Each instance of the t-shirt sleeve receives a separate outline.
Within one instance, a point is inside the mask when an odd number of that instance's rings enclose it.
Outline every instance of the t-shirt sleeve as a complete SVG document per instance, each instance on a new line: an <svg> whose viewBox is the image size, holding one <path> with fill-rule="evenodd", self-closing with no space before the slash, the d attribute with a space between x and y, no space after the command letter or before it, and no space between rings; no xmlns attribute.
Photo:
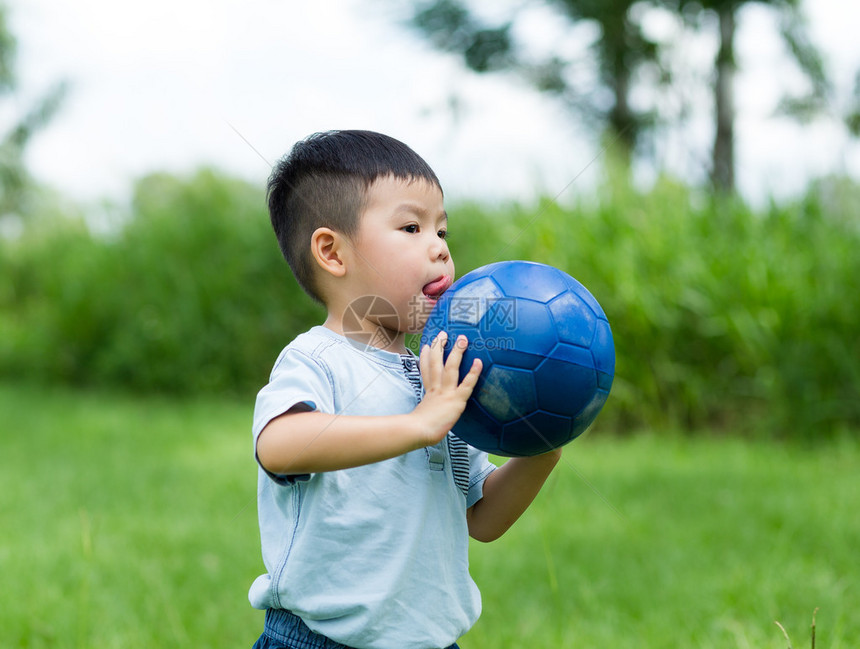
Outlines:
<svg viewBox="0 0 860 649"><path fill-rule="evenodd" d="M469 446L469 460L470 472L469 485L467 495L466 508L470 507L479 501L483 496L483 486L486 479L497 467L490 461L487 453Z"/></svg>
<svg viewBox="0 0 860 649"><path fill-rule="evenodd" d="M253 439L256 459L256 443L261 432L271 420L285 413L292 408L301 404L305 405L308 409L323 412L334 412L333 387L328 368L300 350L288 347L280 355L272 371L269 382L257 395L253 421ZM297 478L286 480L281 476L268 474L279 482L292 481Z"/></svg>

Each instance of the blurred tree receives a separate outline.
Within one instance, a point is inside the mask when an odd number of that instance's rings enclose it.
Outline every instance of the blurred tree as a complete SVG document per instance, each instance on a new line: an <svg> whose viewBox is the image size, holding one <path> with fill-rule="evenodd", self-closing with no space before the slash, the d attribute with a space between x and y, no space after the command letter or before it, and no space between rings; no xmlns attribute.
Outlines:
<svg viewBox="0 0 860 649"><path fill-rule="evenodd" d="M808 27L800 6L800 0L660 0L663 4L681 13L686 24L700 31L706 22L702 19L709 14L716 15L716 23L719 36L719 45L714 64L714 110L715 132L712 152L711 179L716 189L726 192L734 191L735 184L734 170L735 164L734 137L735 110L733 88L737 65L735 43L739 11L753 3L769 7L777 16L783 41L807 84L807 92L801 96L788 96L781 99L778 112L804 122L825 110L831 91L821 54L809 38Z"/></svg>
<svg viewBox="0 0 860 649"><path fill-rule="evenodd" d="M461 55L469 69L480 73L510 70L531 83L538 90L560 97L574 112L606 123L613 138L622 144L622 157L629 161L643 136L657 123L658 111L652 106L634 105L630 98L635 85L644 81L666 88L674 80L671 67L666 60L666 45L648 36L642 24L650 9L667 9L680 18L685 27L700 31L718 25L719 48L714 63L713 91L715 132L710 176L716 188L729 192L734 189L734 105L732 92L736 63L734 44L738 11L754 2L771 7L780 18L782 38L811 85L807 96L783 100L783 113L806 119L824 104L829 88L821 57L809 39L798 0L549 0L525 0L507 11L508 19L494 24L480 16L467 0L425 0L417 4L408 22L441 50ZM584 22L598 27L599 35L590 43L590 56L598 69L598 88L588 87L581 73L583 61L552 54L535 59L528 46L514 38L515 23L527 7L543 6L566 20L571 30ZM613 99L605 100L607 90Z"/></svg>
<svg viewBox="0 0 860 649"><path fill-rule="evenodd" d="M860 137L860 71L858 71L855 77L853 92L850 105L844 119L846 126L853 137Z"/></svg>
<svg viewBox="0 0 860 649"><path fill-rule="evenodd" d="M22 214L29 191L32 187L32 180L26 169L24 162L24 153L27 145L34 134L48 123L60 106L67 89L65 81L56 84L12 125L0 139L0 218L10 214ZM0 95L9 95L15 90L17 78L14 71L17 46L14 36L9 29L7 7L0 3Z"/></svg>
<svg viewBox="0 0 860 649"><path fill-rule="evenodd" d="M653 120L653 112L632 106L630 96L634 77L642 67L659 68L659 45L645 36L639 23L632 18L631 9L637 0L550 0L546 5L572 25L585 21L598 25L601 34L589 45L597 66L598 89L587 76L573 71L578 62L557 53L535 58L513 36L514 24L523 6L512 10L510 19L494 26L482 19L461 0L426 0L417 5L408 22L441 50L462 55L467 68L477 72L513 71L540 91L556 96L575 112L595 123L608 123L612 139L619 141L621 156L629 161L642 133Z"/></svg>

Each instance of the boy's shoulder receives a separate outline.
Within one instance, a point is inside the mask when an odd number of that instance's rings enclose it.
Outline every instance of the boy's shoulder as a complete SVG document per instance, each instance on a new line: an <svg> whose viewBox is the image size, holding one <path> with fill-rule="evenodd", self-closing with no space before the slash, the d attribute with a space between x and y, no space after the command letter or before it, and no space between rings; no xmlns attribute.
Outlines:
<svg viewBox="0 0 860 649"><path fill-rule="evenodd" d="M373 349L358 341L354 341L324 326L317 325L295 337L281 352L275 364L275 369L284 364L290 359L302 358L304 363L310 362L323 367L342 367L346 365L358 365L399 364L398 355Z"/></svg>
<svg viewBox="0 0 860 649"><path fill-rule="evenodd" d="M270 382L274 382L278 377L297 372L315 374L325 378L330 385L339 382L339 378L351 384L376 381L380 376L387 375L399 381L405 379L403 355L376 348L359 340L354 340L323 326L316 326L297 336L282 350L274 364L270 377Z"/></svg>
<svg viewBox="0 0 860 649"><path fill-rule="evenodd" d="M327 359L337 355L337 350L343 342L337 334L321 326L316 326L298 335L283 348L275 362L273 369L276 371L290 360L300 358L307 362L312 362L318 365L327 365Z"/></svg>
<svg viewBox="0 0 860 649"><path fill-rule="evenodd" d="M279 362L284 356L294 353L306 355L311 357L320 362L333 361L339 365L345 363L380 365L401 366L401 355L396 353L382 350L375 347L368 341L349 338L326 327L317 325L297 336L282 350Z"/></svg>
<svg viewBox="0 0 860 649"><path fill-rule="evenodd" d="M329 347L340 344L342 341L340 336L334 332L322 326L318 325L298 335L288 344L284 351L289 350L294 350L316 354Z"/></svg>

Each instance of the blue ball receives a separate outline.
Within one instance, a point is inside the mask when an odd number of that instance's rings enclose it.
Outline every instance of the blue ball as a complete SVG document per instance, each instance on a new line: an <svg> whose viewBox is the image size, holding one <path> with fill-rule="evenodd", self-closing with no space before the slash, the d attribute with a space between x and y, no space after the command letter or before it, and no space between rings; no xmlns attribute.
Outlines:
<svg viewBox="0 0 860 649"><path fill-rule="evenodd" d="M610 326L602 308L585 287L563 271L547 265L524 261L504 261L481 267L462 276L438 300L423 330L421 344L429 344L438 333L445 330L450 338L445 350L446 359L456 337L463 333L470 341L459 370L461 381L477 357L484 363L481 376L453 433L476 448L501 456L516 457L537 455L559 447L578 437L593 421L607 400L614 377L615 353Z"/></svg>

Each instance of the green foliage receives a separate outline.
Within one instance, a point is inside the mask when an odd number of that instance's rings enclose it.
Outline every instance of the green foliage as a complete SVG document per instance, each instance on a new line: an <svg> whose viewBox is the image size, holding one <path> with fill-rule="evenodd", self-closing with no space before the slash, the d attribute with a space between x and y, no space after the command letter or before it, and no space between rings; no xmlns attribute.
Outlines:
<svg viewBox="0 0 860 649"><path fill-rule="evenodd" d="M772 206L761 215L740 203L699 198L683 187L664 180L648 193L637 192L624 183L606 184L596 205L565 207L548 200L535 211L513 207L493 212L472 206L463 215L454 210L452 247L460 270L501 259L523 258L555 265L581 280L598 298L612 323L617 353L616 381L601 421L622 427L675 425L694 428L709 424L744 431L764 429L786 435L828 435L847 423L860 423L860 403L854 394L860 381L860 340L855 334L860 308L850 289L860 271L860 229L848 203L839 203L839 195L815 193L796 205Z"/></svg>
<svg viewBox="0 0 860 649"><path fill-rule="evenodd" d="M414 15L410 23L430 38L436 47L447 52L462 54L464 61L469 68L477 72L497 71L512 66L514 62L511 56L512 42L510 34L510 23L497 27L486 27L476 20L465 7L455 0L441 0L416 6Z"/></svg>
<svg viewBox="0 0 860 649"><path fill-rule="evenodd" d="M56 219L29 229L18 242L5 242L0 265L3 275L0 357L0 371L7 375L84 384L118 385L137 390L159 391L246 391L262 385L280 348L320 312L301 292L280 255L266 214L261 190L206 170L187 180L157 174L141 180L136 187L131 219L110 236L95 236L81 222Z"/></svg>
<svg viewBox="0 0 860 649"><path fill-rule="evenodd" d="M819 183L802 202L754 211L740 202L712 200L665 179L644 193L619 180L608 181L595 200L566 206L546 199L538 207L450 205L452 250L459 274L499 259L527 259L557 265L584 283L603 305L614 331L618 366L611 397L596 425L615 428L719 426L727 430L807 437L827 436L860 422L860 404L855 393L860 381L860 339L856 335L860 304L850 291L860 273L860 229L856 220L858 187L846 180ZM189 179L156 174L139 181L129 219L107 234L94 234L79 218L35 219L18 239L0 237L0 376L87 385L107 385L151 392L251 392L264 384L278 351L298 333L323 320L323 311L299 290L279 252L265 212L263 190L204 169Z"/></svg>

